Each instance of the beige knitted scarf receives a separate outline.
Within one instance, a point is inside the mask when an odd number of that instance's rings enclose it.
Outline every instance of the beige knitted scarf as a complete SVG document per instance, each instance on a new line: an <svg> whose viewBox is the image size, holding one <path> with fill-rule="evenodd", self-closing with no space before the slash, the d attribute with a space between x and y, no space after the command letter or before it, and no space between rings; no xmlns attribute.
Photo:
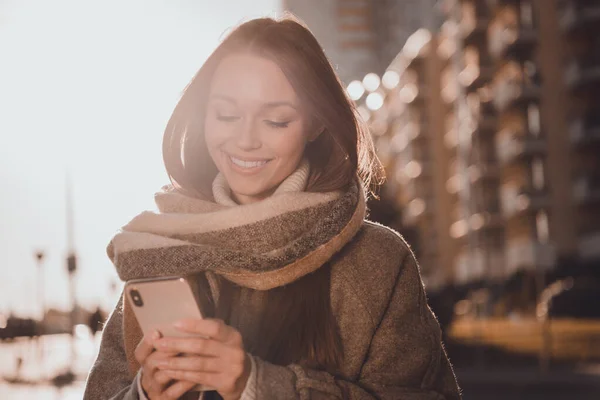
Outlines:
<svg viewBox="0 0 600 400"><path fill-rule="evenodd" d="M356 182L343 192L312 193L303 191L309 167L304 163L283 182L273 195L261 201L245 205L238 205L232 200L225 180L218 175L213 184L213 199L189 197L167 186L155 196L158 212L146 211L135 217L112 238L107 251L122 281L140 278L193 274L211 272L239 285L258 290L266 290L288 284L314 271L324 264L347 243L351 240L361 227L365 214L365 199L363 187ZM133 350L141 337L141 331L128 311L129 305L124 301L125 325L124 339L132 373L139 367L133 360Z"/></svg>

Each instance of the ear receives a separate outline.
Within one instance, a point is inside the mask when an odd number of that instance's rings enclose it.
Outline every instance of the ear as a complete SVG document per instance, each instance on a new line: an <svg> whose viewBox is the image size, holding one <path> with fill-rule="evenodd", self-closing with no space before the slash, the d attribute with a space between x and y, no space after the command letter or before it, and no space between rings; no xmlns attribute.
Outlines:
<svg viewBox="0 0 600 400"><path fill-rule="evenodd" d="M313 142L322 134L326 131L326 127L325 127L322 126L317 129L313 130L313 132L309 135L308 140L309 143Z"/></svg>

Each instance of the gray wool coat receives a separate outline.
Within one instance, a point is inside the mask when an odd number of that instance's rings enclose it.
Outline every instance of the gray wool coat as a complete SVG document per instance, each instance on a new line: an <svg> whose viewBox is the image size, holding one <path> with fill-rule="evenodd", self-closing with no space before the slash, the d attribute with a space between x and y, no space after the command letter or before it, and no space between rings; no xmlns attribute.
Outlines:
<svg viewBox="0 0 600 400"><path fill-rule="evenodd" d="M461 394L454 374L442 344L440 327L428 305L417 262L409 247L400 235L388 228L371 222L365 222L355 238L338 253L331 263L331 303L342 340L344 359L336 378L326 372L308 369L298 365L280 366L254 357L257 369L256 393L258 399L393 399L422 400L461 399ZM87 380L84 399L117 399L130 400L138 398L137 387L132 381L123 342L123 320L120 301L108 320L103 333L100 352ZM250 304L237 305L250 320L254 311Z"/></svg>

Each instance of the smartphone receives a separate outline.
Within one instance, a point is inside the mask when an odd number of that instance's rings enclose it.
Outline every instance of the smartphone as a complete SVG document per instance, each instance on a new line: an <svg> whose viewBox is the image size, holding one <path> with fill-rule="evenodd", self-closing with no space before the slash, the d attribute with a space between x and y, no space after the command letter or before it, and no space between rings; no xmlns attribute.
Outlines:
<svg viewBox="0 0 600 400"><path fill-rule="evenodd" d="M125 286L126 295L144 335L148 334L154 330L158 330L164 337L187 337L196 335L178 330L172 325L177 321L183 319L199 319L203 318L194 292L187 278L176 276L174 277L166 277L132 280L127 282Z"/></svg>
<svg viewBox="0 0 600 400"><path fill-rule="evenodd" d="M142 279L128 281L125 286L125 292L144 335L148 334L154 330L158 330L164 337L189 337L198 335L177 330L173 325L176 321L183 319L203 319L195 291L187 278L177 276L175 277L166 277ZM214 389L198 384L191 391L209 391Z"/></svg>

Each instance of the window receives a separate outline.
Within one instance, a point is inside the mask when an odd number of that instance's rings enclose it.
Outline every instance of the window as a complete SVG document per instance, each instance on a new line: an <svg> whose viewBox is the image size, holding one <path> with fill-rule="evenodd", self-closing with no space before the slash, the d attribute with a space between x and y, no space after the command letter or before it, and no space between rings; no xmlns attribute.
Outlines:
<svg viewBox="0 0 600 400"><path fill-rule="evenodd" d="M530 60L526 60L523 65L524 69L524 77L526 81L531 83L535 83L537 78L537 67L534 61Z"/></svg>
<svg viewBox="0 0 600 400"><path fill-rule="evenodd" d="M528 127L529 131L533 136L538 137L540 134L541 128L539 107L534 104L529 104L527 111Z"/></svg>
<svg viewBox="0 0 600 400"><path fill-rule="evenodd" d="M471 30L475 27L477 22L476 18L475 5L471 2L463 2L462 5L462 25L466 26L467 28Z"/></svg>
<svg viewBox="0 0 600 400"><path fill-rule="evenodd" d="M532 3L528 1L525 1L520 3L520 15L521 25L524 27L529 27L529 28L533 27L533 10Z"/></svg>
<svg viewBox="0 0 600 400"><path fill-rule="evenodd" d="M448 67L442 73L442 86L441 95L443 100L447 103L453 103L457 98L458 93L458 89L455 81L456 79L455 75L452 69Z"/></svg>
<svg viewBox="0 0 600 400"><path fill-rule="evenodd" d="M547 243L549 239L549 227L548 214L544 211L539 211L536 216L536 222L537 240L541 243Z"/></svg>
<svg viewBox="0 0 600 400"><path fill-rule="evenodd" d="M539 158L537 158L532 161L532 182L534 189L538 190L542 190L544 187L544 170L543 161Z"/></svg>
<svg viewBox="0 0 600 400"><path fill-rule="evenodd" d="M479 53L478 49L474 46L468 46L464 51L464 68L459 74L458 78L460 83L464 86L471 85L477 78L480 74L480 70L479 66L480 64Z"/></svg>
<svg viewBox="0 0 600 400"><path fill-rule="evenodd" d="M458 146L458 136L457 131L453 125L451 128L447 130L444 136L444 142L446 146L448 149L452 149Z"/></svg>
<svg viewBox="0 0 600 400"><path fill-rule="evenodd" d="M479 51L476 46L467 46L465 50L464 49L464 54L465 64L479 64Z"/></svg>
<svg viewBox="0 0 600 400"><path fill-rule="evenodd" d="M446 183L446 190L451 194L455 194L459 192L461 188L461 183L460 176L455 174L448 179Z"/></svg>
<svg viewBox="0 0 600 400"><path fill-rule="evenodd" d="M516 185L511 182L509 182L502 185L500 189L500 196L501 208L504 214L509 216L513 214L517 211L518 189Z"/></svg>

